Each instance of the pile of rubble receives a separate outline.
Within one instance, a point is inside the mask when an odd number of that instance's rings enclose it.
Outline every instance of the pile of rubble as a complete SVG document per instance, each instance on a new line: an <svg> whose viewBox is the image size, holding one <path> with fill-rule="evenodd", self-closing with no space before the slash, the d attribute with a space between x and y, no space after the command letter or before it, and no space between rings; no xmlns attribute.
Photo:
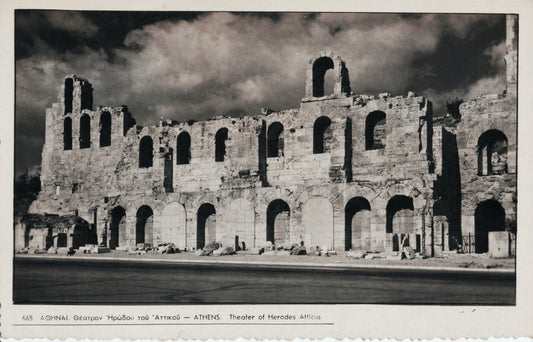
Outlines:
<svg viewBox="0 0 533 342"><path fill-rule="evenodd" d="M156 245L158 246L153 246L149 243L139 243L133 248L128 249L127 251L129 255L133 255L156 254L170 254L179 253L182 251L173 244L175 243L169 243L163 242Z"/></svg>
<svg viewBox="0 0 533 342"><path fill-rule="evenodd" d="M198 249L195 253L196 255L201 256L216 256L231 255L236 254L235 248L231 247L222 247L222 244L217 242L210 242L202 249Z"/></svg>
<svg viewBox="0 0 533 342"><path fill-rule="evenodd" d="M371 253L362 250L356 251L347 251L345 255L346 258L357 259L379 259L396 260L400 260L405 259L412 260L416 258L420 259L424 259L426 257L420 253L416 253L412 248L408 246L404 246L401 251L393 252Z"/></svg>
<svg viewBox="0 0 533 342"><path fill-rule="evenodd" d="M202 249L197 250L195 254L199 256L219 256L236 254L251 255L276 256L293 255L329 256L338 254L337 253L326 246L322 248L318 246L309 247L305 247L303 243L284 246L285 245L274 245L273 243L269 242L263 246L255 247L248 249L240 249L236 251L233 247L223 247L221 243L217 242L210 242Z"/></svg>

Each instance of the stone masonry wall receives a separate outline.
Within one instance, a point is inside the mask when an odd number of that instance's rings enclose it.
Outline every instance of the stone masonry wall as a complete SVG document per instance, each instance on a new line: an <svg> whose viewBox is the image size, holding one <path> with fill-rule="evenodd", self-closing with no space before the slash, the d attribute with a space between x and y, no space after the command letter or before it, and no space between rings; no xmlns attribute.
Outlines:
<svg viewBox="0 0 533 342"><path fill-rule="evenodd" d="M126 212L126 237L121 239L128 246L136 245L136 212L144 204L153 210L154 243L170 240L182 248L196 248L199 207L205 203L213 204L216 212L216 239L227 245L234 245L236 235L250 247L266 243L268 205L277 198L285 201L290 209L289 243L311 243L327 248L346 249L346 227L345 206L352 197L363 197L370 203L372 215L370 227L361 227L372 251L391 249L391 237L385 231L388 201L397 194L413 198L414 235L424 236L428 225L421 217L429 214L432 180L428 158L431 148L427 135L428 125L431 115L427 101L418 96L394 97L384 94L378 98L345 94L341 97L321 99L305 98L300 108L240 118L218 117L208 121L179 123L164 120L156 126L133 126L123 135L124 127L131 119L126 107L114 108L102 107L95 111L85 109L77 113L63 113L62 100L47 111L47 138L43 153L42 193L32 207L33 212L76 213L96 226L101 240L109 239L113 207L122 206ZM383 149L365 151L365 120L369 113L376 110L386 113L386 143ZM282 124L283 152L279 157L266 158L266 171L261 175L260 145L267 143L260 139L261 132L277 121ZM331 120L326 153L313 154L313 133L315 120L325 115ZM184 130L191 136L190 164L176 165L177 137ZM150 136L153 142L153 166L146 168L139 167L139 143L144 136ZM111 146L99 147L100 117L105 111L111 113L112 131ZM91 117L90 148L79 149L80 118L84 115ZM220 128L228 129L224 161L215 161L215 135ZM63 121L68 117L72 119L72 150L63 150ZM172 154L172 188L165 188L165 158ZM329 219L315 220L324 213Z"/></svg>
<svg viewBox="0 0 533 342"><path fill-rule="evenodd" d="M92 87L86 79L68 75L58 91L58 102L46 111L46 133L42 156L41 193L30 209L33 213L73 214L81 216L97 230L99 243L120 248L131 247L140 242L172 242L182 249L196 249L213 239L227 246L244 245L248 248L265 245L267 240L340 250L395 251L407 244L429 256L462 246L465 234L476 235L476 252L483 251L481 231L512 229L516 216L516 75L508 76L506 93L484 96L462 103L460 122L434 121L431 102L411 92L405 96L392 96L386 93L375 96L354 94L351 90L346 64L334 52L324 51L309 60L305 97L298 108L274 112L266 107L258 114L235 118L221 116L198 122L160 121L158 125L138 126L126 107L92 109ZM508 33L506 62L508 73L516 73L516 33ZM153 159L149 167L140 167L141 139L151 138ZM334 68L334 94L324 94L319 83L328 68ZM100 117L111 115L111 145L100 147L100 134L106 134ZM185 131L190 137L190 150L179 158L183 145L178 146L178 136ZM64 148L66 118L72 120L72 149ZM495 221L504 223L487 228L483 213L503 212ZM81 148L86 140L79 122L90 120L90 147ZM516 29L516 16L508 16L508 29ZM493 171L486 165L491 159L495 160Z"/></svg>

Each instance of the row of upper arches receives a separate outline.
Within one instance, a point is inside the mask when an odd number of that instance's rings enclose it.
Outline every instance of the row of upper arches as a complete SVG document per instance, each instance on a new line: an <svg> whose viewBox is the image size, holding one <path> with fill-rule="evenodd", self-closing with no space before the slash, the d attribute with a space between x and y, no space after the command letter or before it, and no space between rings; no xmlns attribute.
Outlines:
<svg viewBox="0 0 533 342"><path fill-rule="evenodd" d="M385 129L386 120L385 113L378 111L370 113L366 120L365 135L366 142L365 146L367 150L380 149L385 147L385 138L386 134ZM332 148L333 139L332 122L330 118L326 116L322 116L315 120L313 128L313 153L318 154L330 152ZM267 129L267 156L271 158L284 156L284 125L277 121L270 124ZM180 165L185 164L189 164L191 159L191 136L187 131L183 131L177 136L176 151L176 164ZM153 164L153 139L148 135L141 138L139 148L139 167L151 167ZM225 160L226 152L226 140L228 140L228 128L220 128L215 135L215 161L220 162Z"/></svg>
<svg viewBox="0 0 533 342"><path fill-rule="evenodd" d="M385 113L378 111L374 111L368 115L366 120L365 131L366 142L365 146L367 150L385 148L385 126L386 120ZM313 141L313 153L324 153L331 151L331 141L333 137L331 126L331 119L325 116L321 116L314 122ZM268 157L280 157L284 155L284 142L283 138L284 126L279 122L273 122L268 128ZM190 152L191 138L188 132L183 132L178 136L177 147L177 153L176 164L188 164L190 160ZM91 148L91 119L89 115L85 114L80 118L79 133L79 149ZM100 129L99 137L100 143L100 147L111 146L111 114L105 111L100 117L99 125ZM215 138L215 161L223 161L226 154L226 141L228 138L228 128L222 128L217 131ZM71 150L73 142L72 119L68 117L64 119L63 133L64 145L64 150Z"/></svg>
<svg viewBox="0 0 533 342"><path fill-rule="evenodd" d="M112 130L111 121L111 114L108 112L103 112L100 116L99 126L100 128L99 141L100 147L111 146L111 134ZM79 126L79 149L91 148L91 117L87 114L81 115ZM68 117L63 120L63 140L64 150L72 150L73 143L72 118Z"/></svg>
<svg viewBox="0 0 533 342"><path fill-rule="evenodd" d="M507 173L507 138L504 133L493 128L483 133L478 140L478 175L487 175ZM386 114L381 111L372 111L365 120L365 150L382 149L386 146ZM331 152L333 137L331 119L326 116L322 116L315 120L313 128L313 153L317 154ZM267 157L282 157L284 153L284 126L279 122L274 122L267 128ZM177 136L176 153L176 165L189 164L191 159L191 138L188 132L184 131ZM153 142L151 136L145 136L140 140L139 153L139 167L144 168L153 166ZM80 117L79 132L79 149L91 148L91 119L89 115L85 114ZM103 112L100 117L99 125L100 129L99 138L100 147L111 146L111 113ZM220 162L224 161L226 154L226 142L228 138L228 128L220 128L215 135L215 161ZM72 125L72 118L68 117L64 119L63 135L64 143L64 150L71 150L73 142Z"/></svg>

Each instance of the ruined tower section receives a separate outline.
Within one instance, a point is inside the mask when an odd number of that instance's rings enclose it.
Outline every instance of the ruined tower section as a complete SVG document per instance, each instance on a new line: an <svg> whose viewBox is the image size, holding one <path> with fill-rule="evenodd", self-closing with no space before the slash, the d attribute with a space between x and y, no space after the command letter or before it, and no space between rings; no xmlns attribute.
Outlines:
<svg viewBox="0 0 533 342"><path fill-rule="evenodd" d="M59 91L58 97L60 108L65 115L72 113L81 113L81 111L85 109L92 110L93 106L93 89L91 84L86 79L73 75L65 76L64 82Z"/></svg>
<svg viewBox="0 0 533 342"><path fill-rule="evenodd" d="M93 110L93 87L86 79L73 75L67 75L58 89L58 102L53 104L51 108L46 109L46 117L45 142L42 154L42 170L41 179L42 189L37 199L31 206L30 211L35 213L78 214L94 224L94 211L105 196L99 194L104 191L114 192L116 188L113 172L121 156L120 150L126 141L126 133L135 123L125 106L113 108L103 107Z"/></svg>
<svg viewBox="0 0 533 342"><path fill-rule="evenodd" d="M459 108L461 122L457 126L456 137L460 170L460 187L462 195L461 220L461 236L457 236L458 242L465 249L479 253L489 251L489 233L494 232L501 232L501 239L514 239L516 224L517 121L517 15L507 15L506 20L507 24L506 53L505 59L507 67L506 84L502 84L502 93L485 95L463 103Z"/></svg>

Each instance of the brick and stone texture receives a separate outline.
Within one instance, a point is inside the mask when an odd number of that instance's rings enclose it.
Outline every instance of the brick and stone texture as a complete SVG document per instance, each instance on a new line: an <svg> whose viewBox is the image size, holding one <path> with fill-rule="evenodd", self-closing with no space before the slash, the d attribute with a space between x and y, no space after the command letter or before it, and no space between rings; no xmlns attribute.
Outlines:
<svg viewBox="0 0 533 342"><path fill-rule="evenodd" d="M42 155L42 191L31 207L33 213L76 214L97 227L99 242L114 248L130 247L142 242L149 243L172 242L181 249L195 250L212 241L221 242L223 246L256 247L272 242L278 245L300 244L338 250L359 249L378 252L399 250L403 243L427 255L435 255L452 247L450 231L459 230L454 239L472 227L475 208L479 202L490 198L502 204L506 219L516 218L516 168L516 89L509 86L507 94L479 98L462 104L462 121L452 126L434 122L431 102L411 92L403 96L354 94L351 89L346 62L332 52L324 51L309 60L305 95L298 108L279 111L263 108L259 114L235 118L222 116L199 122L160 121L157 125L140 127L125 106L92 108L92 88L88 80L72 75L67 76L59 90L58 102L46 111L46 137ZM477 175L477 151L479 135L490 129L499 129L508 140L491 147L492 168L488 175ZM333 94L323 94L324 73L332 68L335 76ZM516 64L516 54L506 60ZM450 189L445 182L451 182L457 188Z"/></svg>

